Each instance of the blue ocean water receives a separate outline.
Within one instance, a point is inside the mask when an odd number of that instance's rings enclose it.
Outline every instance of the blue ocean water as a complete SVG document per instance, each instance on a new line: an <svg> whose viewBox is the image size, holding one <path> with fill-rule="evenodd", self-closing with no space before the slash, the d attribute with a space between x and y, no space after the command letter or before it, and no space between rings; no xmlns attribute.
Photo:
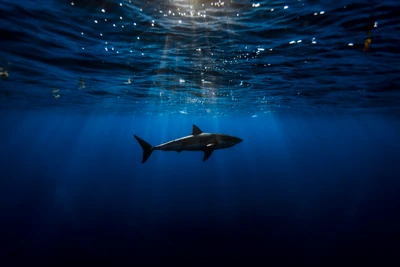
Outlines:
<svg viewBox="0 0 400 267"><path fill-rule="evenodd" d="M398 266L400 164L400 98L399 5L397 1L240 1L174 0L165 1L63 0L21 1L0 0L0 209L0 256L6 266L66 263L153 266L164 264L183 264L187 266L222 266L234 263L253 266L327 265L355 265L367 263L380 266ZM205 132L228 134L242 138L243 142L227 149L214 151L209 159L203 162L203 152L172 152L154 151L148 160L142 165L142 150L133 133L154 146L192 133L193 123Z"/></svg>

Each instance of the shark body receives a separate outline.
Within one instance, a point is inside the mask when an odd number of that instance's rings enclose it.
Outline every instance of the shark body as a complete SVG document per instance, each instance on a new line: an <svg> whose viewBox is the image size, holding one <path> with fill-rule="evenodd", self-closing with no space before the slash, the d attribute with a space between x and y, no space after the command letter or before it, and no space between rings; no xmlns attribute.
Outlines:
<svg viewBox="0 0 400 267"><path fill-rule="evenodd" d="M206 161L211 155L213 151L219 149L223 149L231 147L243 141L242 139L237 137L224 134L214 133L203 133L197 125L193 125L192 135L190 135L166 142L156 146L151 145L142 139L135 135L133 135L143 149L143 154L142 163L146 162L148 158L149 158L153 151L157 150L166 151L175 151L179 153L183 151L200 151L204 152L203 161Z"/></svg>

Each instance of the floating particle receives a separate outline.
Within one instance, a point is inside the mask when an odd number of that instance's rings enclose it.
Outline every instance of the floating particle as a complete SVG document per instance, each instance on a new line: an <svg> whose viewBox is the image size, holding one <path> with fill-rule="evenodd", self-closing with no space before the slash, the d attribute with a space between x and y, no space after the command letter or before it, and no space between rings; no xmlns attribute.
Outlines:
<svg viewBox="0 0 400 267"><path fill-rule="evenodd" d="M2 67L0 67L0 77L8 77L9 76L8 71L6 68Z"/></svg>
<svg viewBox="0 0 400 267"><path fill-rule="evenodd" d="M371 38L367 38L365 41L363 51L367 51L369 48L371 42Z"/></svg>
<svg viewBox="0 0 400 267"><path fill-rule="evenodd" d="M60 97L59 90L60 89L54 88L52 91L52 93L53 97L58 98Z"/></svg>
<svg viewBox="0 0 400 267"><path fill-rule="evenodd" d="M79 89L84 89L85 87L85 81L84 83L82 76L79 81L79 85L80 85Z"/></svg>

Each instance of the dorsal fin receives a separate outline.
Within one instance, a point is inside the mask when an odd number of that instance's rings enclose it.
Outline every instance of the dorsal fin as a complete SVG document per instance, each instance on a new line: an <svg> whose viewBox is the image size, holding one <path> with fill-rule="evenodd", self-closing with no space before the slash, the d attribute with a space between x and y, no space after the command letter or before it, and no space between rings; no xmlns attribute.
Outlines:
<svg viewBox="0 0 400 267"><path fill-rule="evenodd" d="M192 136L193 135L198 135L202 133L202 130L201 132L200 128L193 124Z"/></svg>

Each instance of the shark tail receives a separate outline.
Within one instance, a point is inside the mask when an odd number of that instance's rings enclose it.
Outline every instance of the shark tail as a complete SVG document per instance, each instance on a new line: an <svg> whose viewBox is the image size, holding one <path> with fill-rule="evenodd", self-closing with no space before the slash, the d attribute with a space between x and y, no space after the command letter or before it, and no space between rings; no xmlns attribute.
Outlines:
<svg viewBox="0 0 400 267"><path fill-rule="evenodd" d="M142 163L146 162L148 158L149 158L153 151L153 147L148 143L142 139L135 135L133 135L134 137L138 142L142 148L143 150L143 154Z"/></svg>

